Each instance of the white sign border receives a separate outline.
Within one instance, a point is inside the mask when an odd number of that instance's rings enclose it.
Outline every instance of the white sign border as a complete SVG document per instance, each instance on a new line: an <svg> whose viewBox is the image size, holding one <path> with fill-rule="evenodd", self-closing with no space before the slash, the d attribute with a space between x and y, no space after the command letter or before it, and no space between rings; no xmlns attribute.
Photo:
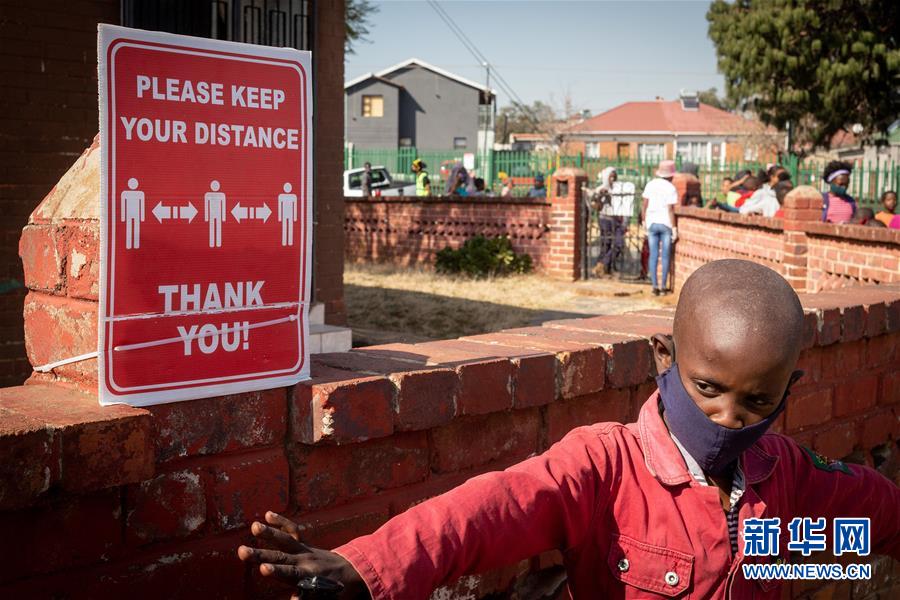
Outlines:
<svg viewBox="0 0 900 600"><path fill-rule="evenodd" d="M181 46L182 50L150 48L156 50L203 54L205 50L215 53L216 58L221 58L224 51L258 56L264 63L266 58L280 60L272 64L285 67L292 66L306 79L305 136L304 142L307 146L305 165L306 210L304 226L310 239L312 234L313 203L312 136L311 53L288 48L278 48L200 38L100 24L98 28L98 85L100 102L101 172L100 210L101 242L101 269L98 320L98 377L99 401L101 405L122 404L145 406L288 386L309 378L309 347L306 336L312 273L311 251L305 251L305 275L301 288L297 314L298 332L298 364L287 371L294 372L299 365L301 371L288 375L276 376L286 370L235 375L218 378L154 385L154 391L119 394L107 388L106 381L105 357L112 363L112 348L105 350L105 333L107 321L111 321L113 317L107 317L107 292L110 284L107 280L108 233L108 179L110 175L108 116L107 103L103 101L108 83L107 51L113 43L124 38L129 42L145 42ZM207 381L227 381L203 386ZM192 387L169 389L179 385L191 385ZM233 57L237 60L253 60L249 58ZM230 379L242 379L236 382L226 382ZM289 65L281 61L300 64Z"/></svg>

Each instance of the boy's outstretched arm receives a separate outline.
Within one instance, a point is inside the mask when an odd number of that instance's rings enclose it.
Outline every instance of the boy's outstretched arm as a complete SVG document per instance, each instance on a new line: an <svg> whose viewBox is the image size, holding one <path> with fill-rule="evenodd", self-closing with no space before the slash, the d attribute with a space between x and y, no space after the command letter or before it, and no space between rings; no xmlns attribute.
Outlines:
<svg viewBox="0 0 900 600"><path fill-rule="evenodd" d="M610 483L614 478L604 441L606 429L615 425L605 424L575 430L544 454L527 460L504 471L481 475L442 495L424 502L393 518L373 534L358 538L330 552L296 546L285 549L286 555L261 555L259 550L242 547L239 551L240 558L254 562L282 562L287 567L273 573L265 566L260 567L263 574L283 575L289 582L300 577L319 574L342 581L348 588L342 598L360 597L349 593L362 580L374 599L426 599L434 589L465 574L480 572L507 565L552 549L565 549L578 545L584 537L591 534L594 515L605 511ZM282 544L291 544L287 534Z"/></svg>
<svg viewBox="0 0 900 600"><path fill-rule="evenodd" d="M828 522L828 532L830 540L833 518L870 518L871 550L873 554L887 555L900 560L900 487L873 469L863 466L828 460L782 437L789 450L784 456L791 461L796 477L790 484L793 488L792 496L796 497L796 513L798 517L826 518Z"/></svg>

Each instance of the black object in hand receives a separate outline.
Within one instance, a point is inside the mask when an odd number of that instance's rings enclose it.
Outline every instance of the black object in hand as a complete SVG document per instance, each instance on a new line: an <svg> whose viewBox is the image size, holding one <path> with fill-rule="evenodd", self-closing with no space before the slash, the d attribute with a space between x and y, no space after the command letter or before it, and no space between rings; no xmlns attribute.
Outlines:
<svg viewBox="0 0 900 600"><path fill-rule="evenodd" d="M312 577L305 577L300 580L297 585L298 594L301 600L335 600L344 587L342 583L333 580L325 577L314 576Z"/></svg>

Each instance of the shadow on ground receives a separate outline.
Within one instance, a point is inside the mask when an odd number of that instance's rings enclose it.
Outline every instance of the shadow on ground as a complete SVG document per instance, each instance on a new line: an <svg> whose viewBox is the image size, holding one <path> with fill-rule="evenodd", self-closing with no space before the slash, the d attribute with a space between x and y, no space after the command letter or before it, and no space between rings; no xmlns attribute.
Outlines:
<svg viewBox="0 0 900 600"><path fill-rule="evenodd" d="M348 312L348 324L353 330L353 347L397 342L412 343L487 333L504 329L540 324L550 320L581 317L605 312L588 310L581 312L558 310L532 309L502 304L413 291L345 284L345 300Z"/></svg>

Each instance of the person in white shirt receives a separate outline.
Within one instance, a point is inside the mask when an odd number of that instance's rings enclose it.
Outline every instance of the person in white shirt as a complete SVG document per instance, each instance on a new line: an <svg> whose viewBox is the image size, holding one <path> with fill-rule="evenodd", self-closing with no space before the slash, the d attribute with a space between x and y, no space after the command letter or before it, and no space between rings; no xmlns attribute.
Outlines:
<svg viewBox="0 0 900 600"><path fill-rule="evenodd" d="M647 183L642 194L642 222L646 228L649 245L649 260L648 269L651 278L653 295L669 293L668 279L671 257L672 243L677 240L676 218L674 212L674 207L678 201L677 190L671 182L676 171L674 160L665 160L660 163L654 179ZM660 259L662 260L662 283L658 280L657 270Z"/></svg>
<svg viewBox="0 0 900 600"><path fill-rule="evenodd" d="M768 181L750 196L739 209L740 214L761 214L766 217L774 217L781 207L776 197L775 191L775 187L780 181L790 180L790 174L784 168L779 165L772 165L767 172Z"/></svg>

